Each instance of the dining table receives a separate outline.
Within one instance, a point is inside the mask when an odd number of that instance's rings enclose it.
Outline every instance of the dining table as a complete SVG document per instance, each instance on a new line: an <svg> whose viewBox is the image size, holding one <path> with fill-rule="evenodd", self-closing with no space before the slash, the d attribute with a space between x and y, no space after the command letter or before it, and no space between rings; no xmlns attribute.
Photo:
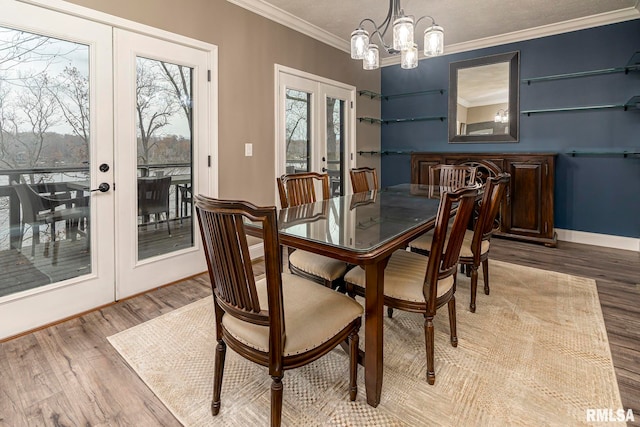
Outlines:
<svg viewBox="0 0 640 427"><path fill-rule="evenodd" d="M367 403L375 408L380 402L383 380L383 332L384 270L393 252L405 248L409 242L434 227L443 187L414 184L400 184L366 192L333 197L329 199L278 210L278 225L280 245L315 253L344 261L356 268L364 268L367 285L365 291L364 349L358 361L364 365ZM254 235L260 235L253 230Z"/></svg>

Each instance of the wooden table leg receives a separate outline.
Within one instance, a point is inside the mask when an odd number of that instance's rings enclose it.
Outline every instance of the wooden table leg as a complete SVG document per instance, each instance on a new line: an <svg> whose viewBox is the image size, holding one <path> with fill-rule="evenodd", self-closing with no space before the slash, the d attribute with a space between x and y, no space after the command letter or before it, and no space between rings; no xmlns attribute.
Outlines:
<svg viewBox="0 0 640 427"><path fill-rule="evenodd" d="M388 258L375 264L369 264L365 266L365 270L367 286L365 288L365 341L364 345L365 349L364 361L365 373L365 383L367 399L367 403L376 408L380 402L383 376L383 318L384 296L383 292L384 270L388 261Z"/></svg>

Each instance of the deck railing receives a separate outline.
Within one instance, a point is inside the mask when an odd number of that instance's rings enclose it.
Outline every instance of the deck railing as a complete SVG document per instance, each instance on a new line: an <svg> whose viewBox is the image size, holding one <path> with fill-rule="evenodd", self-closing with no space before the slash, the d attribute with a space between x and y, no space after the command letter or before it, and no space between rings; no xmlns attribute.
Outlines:
<svg viewBox="0 0 640 427"><path fill-rule="evenodd" d="M90 181L90 170L88 166L65 166L0 169L0 250L17 248L20 243L21 217L20 202L11 183L25 182L33 186L37 192L44 194L62 192L78 193L88 190L87 186ZM165 163L163 164L150 164L138 165L138 177L155 176L179 176L172 185L170 192L171 219L191 217L191 209L182 209L181 196L178 186L191 186L191 165L187 163ZM82 182L84 187L77 185Z"/></svg>

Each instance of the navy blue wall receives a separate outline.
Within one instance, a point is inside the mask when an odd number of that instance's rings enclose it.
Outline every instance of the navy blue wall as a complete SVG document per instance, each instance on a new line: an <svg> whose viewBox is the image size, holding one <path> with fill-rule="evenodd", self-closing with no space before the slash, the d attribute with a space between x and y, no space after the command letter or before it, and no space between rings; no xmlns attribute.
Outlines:
<svg viewBox="0 0 640 427"><path fill-rule="evenodd" d="M572 157L563 153L574 148L640 149L640 110L604 109L598 110L520 115L520 139L518 143L447 143L447 122L429 121L381 125L381 150L407 150L431 152L557 152L555 194L555 224L558 228L640 238L640 159L620 156ZM484 49L422 60L415 70L403 70L398 66L385 67L382 71L382 94L393 94L444 88L449 88L448 74L450 62L513 51L520 51L520 78L533 77L625 66L635 51L640 51L640 20L616 24ZM520 110L611 104L623 104L633 96L640 95L640 71L627 74L621 73L526 84L520 83ZM426 95L397 98L382 102L382 117L386 119L425 116L448 116L448 91L444 94ZM410 181L410 155L385 155L381 163L383 186Z"/></svg>

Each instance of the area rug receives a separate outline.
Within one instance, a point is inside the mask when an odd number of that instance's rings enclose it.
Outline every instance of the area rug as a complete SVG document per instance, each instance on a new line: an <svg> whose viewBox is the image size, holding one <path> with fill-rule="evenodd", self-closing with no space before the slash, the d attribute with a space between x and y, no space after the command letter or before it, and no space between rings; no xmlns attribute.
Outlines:
<svg viewBox="0 0 640 427"><path fill-rule="evenodd" d="M284 378L283 426L432 426L509 425L533 426L552 425L593 425L587 411L611 409L614 414L622 407L596 287L594 280L493 261L490 265L491 296L484 295L480 279L476 314L469 311L469 279L460 274L457 293L458 348L449 345L448 313L441 309L435 319L435 358L436 384L431 386L426 383L426 364L422 316L396 310L392 319L384 318L384 377L381 402L376 409L366 404L363 369L359 368L358 395L355 403L348 400L348 358L340 347L308 366L286 372ZM231 350L227 351L220 415L213 417L210 412L215 341L212 300L208 297L110 337L110 342L140 377L185 426L252 426L269 424L271 380L266 369L245 360Z"/></svg>

